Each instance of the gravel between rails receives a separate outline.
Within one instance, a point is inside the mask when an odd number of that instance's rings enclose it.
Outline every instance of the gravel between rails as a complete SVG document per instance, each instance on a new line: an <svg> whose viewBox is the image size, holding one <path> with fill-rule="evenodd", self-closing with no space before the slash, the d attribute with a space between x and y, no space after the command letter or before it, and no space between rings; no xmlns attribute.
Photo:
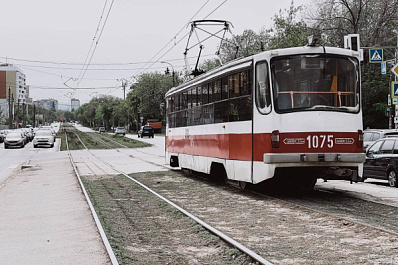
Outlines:
<svg viewBox="0 0 398 265"><path fill-rule="evenodd" d="M109 241L120 264L252 264L256 264L248 257L239 251L228 246L222 241L173 208L149 193L128 179L122 176L111 177L107 176L84 176L83 180L84 184L108 237ZM159 177L165 173L151 172L144 174L148 177Z"/></svg>
<svg viewBox="0 0 398 265"><path fill-rule="evenodd" d="M133 174L132 176L211 225L233 238L271 262L277 264L398 264L398 237L390 234L357 224L299 207L270 198L266 198L243 192L231 186L222 186L218 184L173 171L155 173Z"/></svg>

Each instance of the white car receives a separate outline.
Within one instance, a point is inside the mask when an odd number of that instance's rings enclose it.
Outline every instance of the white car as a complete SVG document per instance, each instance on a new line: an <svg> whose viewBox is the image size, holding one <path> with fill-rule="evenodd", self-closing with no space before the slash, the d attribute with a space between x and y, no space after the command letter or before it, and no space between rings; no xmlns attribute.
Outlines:
<svg viewBox="0 0 398 265"><path fill-rule="evenodd" d="M52 130L38 130L37 132L36 130L35 136L33 140L33 144L34 148L36 148L40 145L48 145L51 147L55 146L54 145L54 141L55 139L51 131Z"/></svg>
<svg viewBox="0 0 398 265"><path fill-rule="evenodd" d="M11 131L11 132L7 134L4 140L4 148L7 149L12 146L13 147L17 146L23 148L25 145L25 137L22 131Z"/></svg>
<svg viewBox="0 0 398 265"><path fill-rule="evenodd" d="M119 134L124 136L126 133L126 131L124 127L117 127L115 131L115 134L118 135Z"/></svg>

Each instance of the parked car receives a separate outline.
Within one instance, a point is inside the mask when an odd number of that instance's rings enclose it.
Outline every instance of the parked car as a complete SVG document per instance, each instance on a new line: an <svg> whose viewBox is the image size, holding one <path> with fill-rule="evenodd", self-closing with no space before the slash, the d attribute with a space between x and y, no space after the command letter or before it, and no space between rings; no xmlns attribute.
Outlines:
<svg viewBox="0 0 398 265"><path fill-rule="evenodd" d="M45 130L40 130L36 131L35 136L33 140L33 147L36 148L40 145L48 145L51 147L55 146L54 145L54 137L51 131L52 130L47 130L43 129Z"/></svg>
<svg viewBox="0 0 398 265"><path fill-rule="evenodd" d="M397 181L398 169L398 137L392 137L390 138L385 138L378 140L369 147L366 152L366 160L364 164L363 181L367 178L374 178L388 180L389 185L393 187L398 187Z"/></svg>
<svg viewBox="0 0 398 265"><path fill-rule="evenodd" d="M101 133L105 133L105 127L103 126L99 126L98 132Z"/></svg>
<svg viewBox="0 0 398 265"><path fill-rule="evenodd" d="M154 131L153 127L145 125L146 126L142 126L140 130L138 132L138 136L139 138L143 138L145 136L152 137L153 139L154 135Z"/></svg>
<svg viewBox="0 0 398 265"><path fill-rule="evenodd" d="M10 147L19 147L23 148L25 145L25 136L22 131L10 131L6 136L4 140L4 148L7 149Z"/></svg>
<svg viewBox="0 0 398 265"><path fill-rule="evenodd" d="M126 131L124 127L117 127L115 131L115 134L118 135L123 135L123 137L126 133Z"/></svg>
<svg viewBox="0 0 398 265"><path fill-rule="evenodd" d="M3 143L4 141L4 139L6 135L6 131L2 130L0 132L0 143Z"/></svg>
<svg viewBox="0 0 398 265"><path fill-rule="evenodd" d="M27 131L21 128L17 129L14 129L13 132L21 132L23 134L24 144L25 145L30 142L29 137Z"/></svg>
<svg viewBox="0 0 398 265"><path fill-rule="evenodd" d="M398 129L367 129L363 132L364 134L364 151L373 143L378 140L386 137L397 136L398 136Z"/></svg>

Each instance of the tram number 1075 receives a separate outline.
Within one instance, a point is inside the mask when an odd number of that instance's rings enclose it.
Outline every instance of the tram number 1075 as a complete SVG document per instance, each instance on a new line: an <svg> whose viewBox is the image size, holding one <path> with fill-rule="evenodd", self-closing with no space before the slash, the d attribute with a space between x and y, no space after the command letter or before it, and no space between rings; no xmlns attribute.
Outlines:
<svg viewBox="0 0 398 265"><path fill-rule="evenodd" d="M310 135L305 139L307 140L308 148L311 149L323 148L325 146L329 147L327 148L332 148L334 143L333 135Z"/></svg>

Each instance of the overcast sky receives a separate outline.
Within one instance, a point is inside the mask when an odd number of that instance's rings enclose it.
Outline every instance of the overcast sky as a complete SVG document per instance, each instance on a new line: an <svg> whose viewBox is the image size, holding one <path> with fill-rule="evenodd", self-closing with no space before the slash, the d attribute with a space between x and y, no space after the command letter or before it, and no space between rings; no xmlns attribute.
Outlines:
<svg viewBox="0 0 398 265"><path fill-rule="evenodd" d="M211 19L226 20L232 23L232 34L241 34L246 28L259 32L262 27L269 27L273 24L271 18L281 10L289 8L291 0L199 0L195 1L177 0L162 1L158 0L70 0L66 1L54 0L23 0L13 1L3 0L0 21L0 63L8 62L20 68L26 75L27 83L30 87L30 96L35 100L39 99L54 98L58 100L62 108L69 104L71 95L86 104L95 95L112 95L123 98L122 80L133 82L135 76L145 72L154 71L164 72L168 64L152 62L157 61L167 61L178 71L184 68L184 52L190 27L186 24L192 20ZM203 59L213 58L220 40L204 41ZM194 67L198 50L196 46L188 52L190 66ZM310 0L294 0L294 6L305 4ZM198 42L196 36L191 36L190 47ZM221 27L214 26L206 28L213 32L218 31ZM89 62L91 57L91 62L86 71L83 64ZM198 37L203 40L206 35L202 34Z"/></svg>

